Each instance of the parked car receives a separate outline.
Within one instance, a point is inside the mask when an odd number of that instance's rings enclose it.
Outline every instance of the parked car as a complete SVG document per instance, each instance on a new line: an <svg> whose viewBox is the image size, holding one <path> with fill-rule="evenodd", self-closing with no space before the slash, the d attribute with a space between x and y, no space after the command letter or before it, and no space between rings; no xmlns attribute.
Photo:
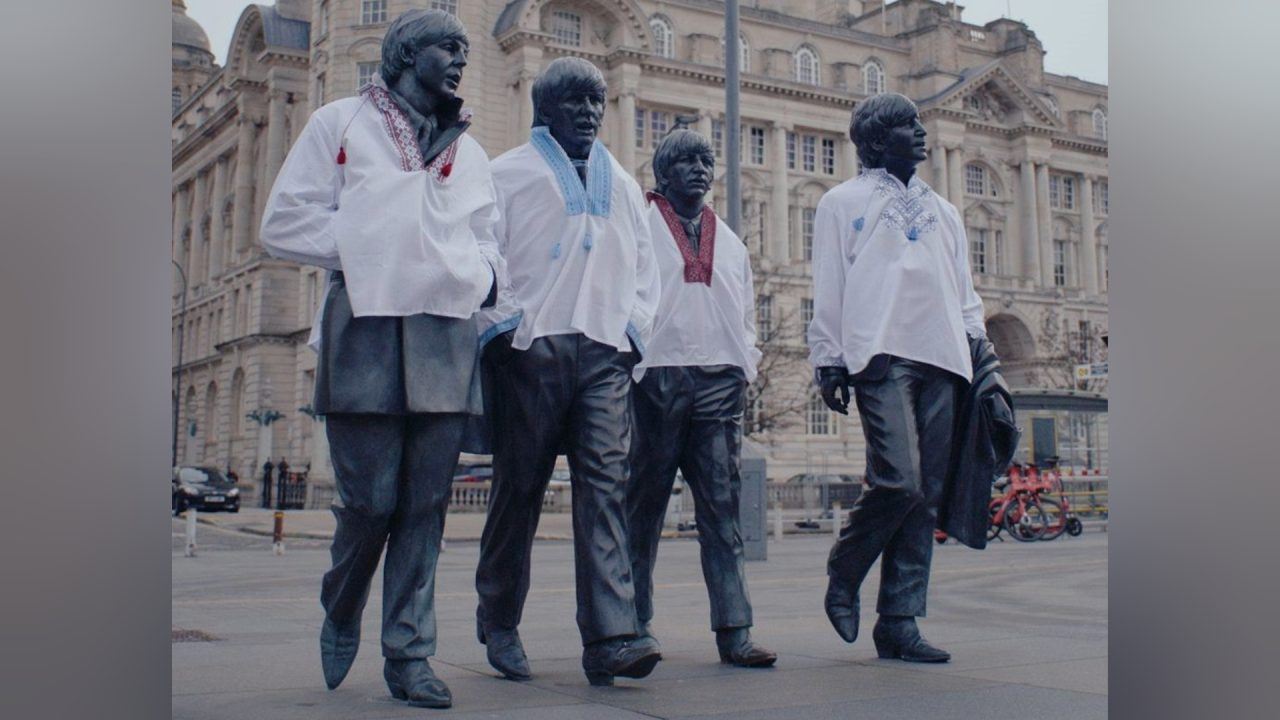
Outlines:
<svg viewBox="0 0 1280 720"><path fill-rule="evenodd" d="M207 467L181 466L176 469L172 478L172 511L176 516L190 507L194 507L198 510L224 510L230 512L238 512L240 508L240 490L216 468Z"/></svg>
<svg viewBox="0 0 1280 720"><path fill-rule="evenodd" d="M564 487L568 488L571 484L571 472L567 469L557 469L553 471L549 483L548 488Z"/></svg>
<svg viewBox="0 0 1280 720"><path fill-rule="evenodd" d="M470 465L459 465L456 470L453 478L453 482L486 482L492 480L493 472L492 464L472 464Z"/></svg>
<svg viewBox="0 0 1280 720"><path fill-rule="evenodd" d="M827 474L801 473L789 477L785 482L789 484L794 483L861 483L861 478L857 476L849 474Z"/></svg>

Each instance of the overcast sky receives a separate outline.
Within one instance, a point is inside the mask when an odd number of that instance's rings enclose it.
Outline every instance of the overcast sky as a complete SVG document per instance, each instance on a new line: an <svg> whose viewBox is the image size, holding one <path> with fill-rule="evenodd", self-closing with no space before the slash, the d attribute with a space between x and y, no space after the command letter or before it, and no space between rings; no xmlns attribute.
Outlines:
<svg viewBox="0 0 1280 720"><path fill-rule="evenodd" d="M1069 75L1100 83L1108 83L1107 63L1108 37L1107 0L970 0L959 3L964 9L963 20L979 25L1006 16L1025 22L1039 37L1046 51L1045 69L1053 73ZM249 3L244 0L186 0L189 15L203 26L209 37L218 63L224 64L235 22ZM505 2L505 0L478 0L485 2ZM746 0L741 4L748 5L751 0Z"/></svg>

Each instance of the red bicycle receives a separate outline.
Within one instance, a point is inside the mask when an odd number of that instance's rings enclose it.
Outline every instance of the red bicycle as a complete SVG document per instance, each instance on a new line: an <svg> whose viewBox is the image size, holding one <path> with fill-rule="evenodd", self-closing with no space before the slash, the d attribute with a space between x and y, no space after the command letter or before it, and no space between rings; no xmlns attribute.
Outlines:
<svg viewBox="0 0 1280 720"><path fill-rule="evenodd" d="M1035 467L1028 465L1026 475L1022 464L1014 463L1010 468L1007 478L997 481L993 487L997 490L1005 490L1001 496L993 499L988 507L991 520L987 535L989 541L998 537L1003 529L1017 541L1032 542L1041 539L1047 530L1049 521L1034 489L1039 482Z"/></svg>
<svg viewBox="0 0 1280 720"><path fill-rule="evenodd" d="M1080 535L1083 531L1083 525L1079 518L1072 512L1069 500L1063 489L1059 468L1059 457L1048 457L1045 462L1046 466L1038 482L1030 489L1047 519L1045 531L1039 539L1046 541L1053 540L1061 536L1064 532L1073 537ZM1044 496L1057 492L1058 500Z"/></svg>

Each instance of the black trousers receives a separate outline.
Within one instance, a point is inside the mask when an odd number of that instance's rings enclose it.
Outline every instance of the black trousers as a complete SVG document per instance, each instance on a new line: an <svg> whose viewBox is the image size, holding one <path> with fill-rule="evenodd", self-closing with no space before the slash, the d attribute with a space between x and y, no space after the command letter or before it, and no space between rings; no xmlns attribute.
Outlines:
<svg viewBox="0 0 1280 720"><path fill-rule="evenodd" d="M436 653L436 625L434 607L435 569L466 417L462 414L383 415L367 414L328 414L326 424L339 501L332 507L338 523L331 548L332 566L322 580L321 602L329 618L342 626L360 620L384 545L386 549L383 584L382 654L389 659L423 659Z"/></svg>
<svg viewBox="0 0 1280 720"><path fill-rule="evenodd" d="M699 367L652 367L631 391L635 424L631 456L632 474L627 493L630 544L638 621L648 623L653 617L653 570L666 509L678 467L693 496L703 572L710 600L712 630L752 626L752 613L745 580L743 548L738 518L740 486L740 454L746 381L742 369L730 365Z"/></svg>
<svg viewBox="0 0 1280 720"><path fill-rule="evenodd" d="M488 369L493 382L494 473L476 580L479 597L478 618L486 630L517 628L530 584L530 553L547 485L560 449L567 453L571 472L578 624L583 644L637 633L634 597L626 534L625 499L631 431L629 388L631 370L638 358L578 334L538 337L527 351L514 350Z"/></svg>
<svg viewBox="0 0 1280 720"><path fill-rule="evenodd" d="M881 579L877 610L881 615L924 616L937 511L951 455L956 408L965 381L957 375L923 363L892 357L880 377L855 381L854 390L867 447L867 490L859 496L850 513L849 521L829 555L828 572L831 577L853 588L860 586L877 557L881 557Z"/></svg>

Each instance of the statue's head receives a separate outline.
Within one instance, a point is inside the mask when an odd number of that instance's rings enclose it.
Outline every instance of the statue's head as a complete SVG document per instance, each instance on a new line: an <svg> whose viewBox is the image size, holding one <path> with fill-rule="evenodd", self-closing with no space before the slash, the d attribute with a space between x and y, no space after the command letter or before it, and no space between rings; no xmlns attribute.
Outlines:
<svg viewBox="0 0 1280 720"><path fill-rule="evenodd" d="M906 96L895 93L883 93L872 97L858 104L853 113L849 136L856 146L859 159L864 167L875 168L899 166L913 167L927 158L925 140L927 133L919 119L917 106Z"/></svg>
<svg viewBox="0 0 1280 720"><path fill-rule="evenodd" d="M454 100L466 65L469 46L465 28L454 15L440 10L427 10L418 8L405 11L391 23L383 39L380 73L388 87L394 87L408 72L427 94L441 101Z"/></svg>
<svg viewBox="0 0 1280 720"><path fill-rule="evenodd" d="M668 197L673 196L690 199L699 199L709 191L714 178L715 156L710 142L699 133L686 129L678 129L671 132L661 140L654 153L653 164L657 192Z"/></svg>
<svg viewBox="0 0 1280 720"><path fill-rule="evenodd" d="M603 118L607 87L603 74L595 65L578 57L562 57L550 63L534 81L532 88L534 127L546 126L551 134L571 158L580 159L587 157L599 131Z"/></svg>

